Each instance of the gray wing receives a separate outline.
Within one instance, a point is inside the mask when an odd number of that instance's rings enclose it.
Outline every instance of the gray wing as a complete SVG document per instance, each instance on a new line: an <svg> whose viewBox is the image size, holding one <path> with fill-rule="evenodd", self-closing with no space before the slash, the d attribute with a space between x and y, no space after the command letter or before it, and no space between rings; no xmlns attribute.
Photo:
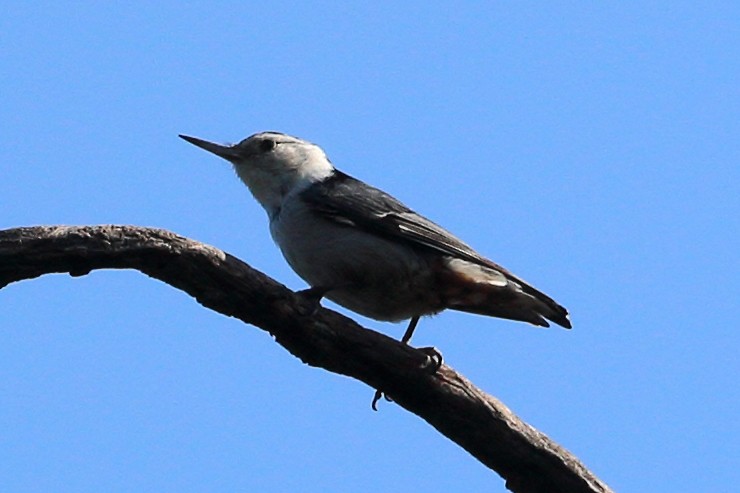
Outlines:
<svg viewBox="0 0 740 493"><path fill-rule="evenodd" d="M571 328L566 309L549 297L502 267L480 255L465 243L443 228L413 211L388 194L336 170L330 178L309 187L301 193L301 198L311 206L313 210L330 220L353 227L359 228L411 246L420 249L428 249L497 271L512 283L506 286L514 292L522 293L526 301L520 301L520 305L507 311L508 307L498 304L486 312L474 307L457 307L456 309L526 321L543 326L548 325L541 315L567 328Z"/></svg>
<svg viewBox="0 0 740 493"><path fill-rule="evenodd" d="M345 224L352 224L357 227L393 240L409 244L418 248L430 249L506 273L506 270L477 253L468 245L443 228L415 212L390 195L336 170L331 177L308 188L301 195L302 199L311 205L313 209L330 219Z"/></svg>

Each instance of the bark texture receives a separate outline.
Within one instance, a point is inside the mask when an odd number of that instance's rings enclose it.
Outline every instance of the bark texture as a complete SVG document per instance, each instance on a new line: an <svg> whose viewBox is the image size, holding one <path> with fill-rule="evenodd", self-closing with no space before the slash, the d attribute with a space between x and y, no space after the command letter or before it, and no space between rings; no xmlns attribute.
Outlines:
<svg viewBox="0 0 740 493"><path fill-rule="evenodd" d="M328 309L316 309L310 302L238 259L218 249L164 230L131 226L104 225L100 226L47 226L18 228L0 231L0 289L13 282L35 278L48 273L67 273L73 276L83 276L95 269L135 269L184 291L205 307L255 326L272 334L280 345L307 364L357 379L376 389L381 389L399 405L420 417L505 479L507 488L517 493L587 493L612 491L574 456L516 416L500 401L480 390L464 377L445 364L433 375L429 370L430 361L426 354L386 336L360 326L350 319Z"/></svg>

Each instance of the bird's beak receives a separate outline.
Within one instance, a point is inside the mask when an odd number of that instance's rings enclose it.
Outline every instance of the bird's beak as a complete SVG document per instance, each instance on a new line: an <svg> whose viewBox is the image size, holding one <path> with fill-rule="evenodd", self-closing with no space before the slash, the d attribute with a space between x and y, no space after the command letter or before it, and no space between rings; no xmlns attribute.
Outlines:
<svg viewBox="0 0 740 493"><path fill-rule="evenodd" d="M239 153L235 147L236 146L227 146L210 142L208 141L193 137L180 134L179 137L192 144L210 152L218 156L231 162L232 162L240 158Z"/></svg>

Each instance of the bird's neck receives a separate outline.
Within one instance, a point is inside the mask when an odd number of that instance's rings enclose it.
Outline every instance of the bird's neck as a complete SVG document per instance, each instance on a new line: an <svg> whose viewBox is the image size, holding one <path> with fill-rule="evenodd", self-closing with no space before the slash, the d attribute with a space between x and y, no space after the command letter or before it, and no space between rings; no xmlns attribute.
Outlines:
<svg viewBox="0 0 740 493"><path fill-rule="evenodd" d="M288 174L281 174L279 178L269 172L252 168L237 167L236 172L243 183L248 187L255 198L266 211L269 217L274 217L279 211L287 197L301 192L314 183L324 180L333 174L335 168L326 160L326 166L319 166L301 167Z"/></svg>

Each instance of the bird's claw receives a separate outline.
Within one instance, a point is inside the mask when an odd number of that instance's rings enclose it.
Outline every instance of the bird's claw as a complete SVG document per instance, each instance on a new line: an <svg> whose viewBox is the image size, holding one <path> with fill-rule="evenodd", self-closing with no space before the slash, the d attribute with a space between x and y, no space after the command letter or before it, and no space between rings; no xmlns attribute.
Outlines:
<svg viewBox="0 0 740 493"><path fill-rule="evenodd" d="M424 367L429 370L431 374L435 374L443 364L443 357L441 353L434 347L426 347L418 348L418 350L426 354L427 358Z"/></svg>
<svg viewBox="0 0 740 493"><path fill-rule="evenodd" d="M393 402L393 400L386 394L384 394L384 392L380 390L376 390L372 401L371 406L374 411L378 411L377 404L381 398L383 398L387 401L389 402Z"/></svg>
<svg viewBox="0 0 740 493"><path fill-rule="evenodd" d="M424 353L427 357L423 367L424 370L428 370L431 375L435 374L443 364L443 358L441 353L435 347L423 347L417 349ZM371 406L374 411L378 411L377 404L380 400L382 398L389 402L393 402L393 399L391 398L381 390L376 390L372 401Z"/></svg>

